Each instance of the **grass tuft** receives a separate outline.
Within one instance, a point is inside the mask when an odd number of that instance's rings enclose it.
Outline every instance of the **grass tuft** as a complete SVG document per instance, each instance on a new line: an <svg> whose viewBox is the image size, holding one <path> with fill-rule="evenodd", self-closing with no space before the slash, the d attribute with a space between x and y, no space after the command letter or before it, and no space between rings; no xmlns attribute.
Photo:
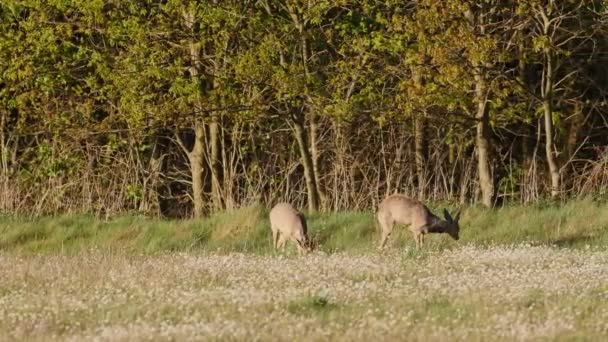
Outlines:
<svg viewBox="0 0 608 342"><path fill-rule="evenodd" d="M338 305L330 302L327 296L322 294L315 294L296 300L290 301L287 305L287 311L293 314L300 315L309 315L316 314L325 313L338 307Z"/></svg>

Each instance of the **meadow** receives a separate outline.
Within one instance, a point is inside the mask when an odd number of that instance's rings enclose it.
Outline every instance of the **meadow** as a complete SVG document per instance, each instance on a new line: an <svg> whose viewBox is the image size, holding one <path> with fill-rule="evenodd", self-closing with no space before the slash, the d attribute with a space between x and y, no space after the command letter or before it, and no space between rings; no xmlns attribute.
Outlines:
<svg viewBox="0 0 608 342"><path fill-rule="evenodd" d="M390 248L381 252L375 250L378 237L371 212L348 212L309 215L310 232L318 247L314 253L299 257L292 246L280 252L272 251L266 209L256 206L219 214L203 220L168 221L130 215L103 220L86 215L33 218L6 216L0 217L0 340L108 340L117 341L150 340L287 340L326 340L347 341L380 338L388 340L565 340L600 340L608 336L608 207L606 203L584 198L561 205L509 206L491 211L473 207L464 210L461 222L461 239L457 243L446 236L430 236L423 251L415 250L413 239L402 229L392 238Z"/></svg>

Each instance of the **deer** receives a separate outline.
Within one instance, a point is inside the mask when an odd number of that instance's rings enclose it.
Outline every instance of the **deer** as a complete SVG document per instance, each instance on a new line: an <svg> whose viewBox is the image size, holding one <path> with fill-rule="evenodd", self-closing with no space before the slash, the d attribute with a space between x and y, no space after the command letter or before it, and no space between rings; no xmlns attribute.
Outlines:
<svg viewBox="0 0 608 342"><path fill-rule="evenodd" d="M446 233L455 240L459 240L459 224L460 212L453 218L445 208L444 211L444 220L433 214L424 204L417 200L398 194L387 196L379 205L377 213L377 217L381 230L381 237L379 249L383 249L392 231L395 224L409 225L409 229L412 233L415 240L417 250L421 249L424 242L424 235L431 233Z"/></svg>
<svg viewBox="0 0 608 342"><path fill-rule="evenodd" d="M289 203L277 203L271 210L269 214L270 222L272 233L273 245L275 249L279 248L283 249L287 240L293 241L296 245L300 255L306 252L311 252L312 250L311 246L308 240L306 219L303 214L299 212Z"/></svg>

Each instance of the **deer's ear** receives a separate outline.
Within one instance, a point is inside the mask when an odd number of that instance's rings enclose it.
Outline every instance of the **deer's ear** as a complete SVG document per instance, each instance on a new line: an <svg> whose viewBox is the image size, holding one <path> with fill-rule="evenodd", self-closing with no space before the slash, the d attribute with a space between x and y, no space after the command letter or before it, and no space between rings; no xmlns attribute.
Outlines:
<svg viewBox="0 0 608 342"><path fill-rule="evenodd" d="M462 211L458 211L454 219L455 222L458 222L460 218L461 212Z"/></svg>
<svg viewBox="0 0 608 342"><path fill-rule="evenodd" d="M454 221L453 220L448 211L444 207L444 211L443 211L445 219L450 222Z"/></svg>

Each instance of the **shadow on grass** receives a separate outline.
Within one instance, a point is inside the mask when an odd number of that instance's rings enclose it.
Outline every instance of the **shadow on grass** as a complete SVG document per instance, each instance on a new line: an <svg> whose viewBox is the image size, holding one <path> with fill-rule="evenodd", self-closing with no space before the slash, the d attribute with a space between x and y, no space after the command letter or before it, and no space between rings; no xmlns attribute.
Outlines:
<svg viewBox="0 0 608 342"><path fill-rule="evenodd" d="M548 244L562 248L573 247L579 247L583 245L591 245L597 242L597 237L588 235L583 235L579 236L575 236L559 237L561 238L551 240Z"/></svg>

